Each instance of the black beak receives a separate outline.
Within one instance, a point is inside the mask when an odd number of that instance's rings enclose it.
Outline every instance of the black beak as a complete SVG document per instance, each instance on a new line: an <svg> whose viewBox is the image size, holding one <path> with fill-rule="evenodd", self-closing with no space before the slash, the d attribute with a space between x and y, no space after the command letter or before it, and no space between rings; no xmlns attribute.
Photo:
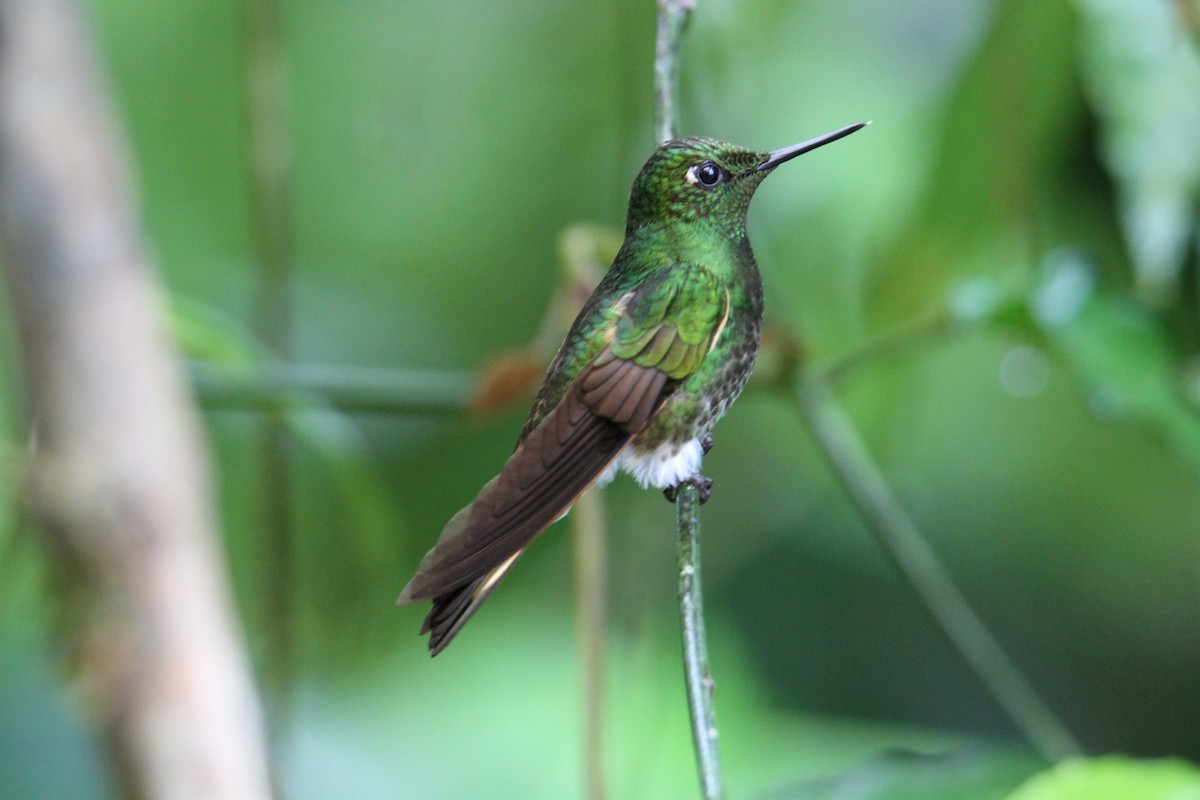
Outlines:
<svg viewBox="0 0 1200 800"><path fill-rule="evenodd" d="M770 152L766 161L757 167L753 171L763 171L770 170L795 157L847 136L871 123L863 122L861 123L853 124L791 146Z"/></svg>

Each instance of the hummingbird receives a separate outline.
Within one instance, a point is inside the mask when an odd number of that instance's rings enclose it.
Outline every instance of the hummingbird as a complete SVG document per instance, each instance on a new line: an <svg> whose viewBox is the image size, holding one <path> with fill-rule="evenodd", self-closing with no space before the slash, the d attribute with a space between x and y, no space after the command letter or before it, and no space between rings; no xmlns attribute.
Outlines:
<svg viewBox="0 0 1200 800"><path fill-rule="evenodd" d="M764 291L746 231L747 210L756 188L782 163L855 132L868 123L857 123L773 152L757 152L705 137L670 140L658 147L639 172L631 188L624 242L612 265L578 315L550 365L510 458L469 505L453 516L398 598L399 605L433 600L420 633L428 633L431 655L441 652L508 573L532 540L562 516L588 488L609 482L620 467L643 485L659 488L674 502L677 487L686 481L698 486L701 502L708 499L712 481L700 473L702 457L712 445L711 429L737 398L750 376L760 344Z"/></svg>

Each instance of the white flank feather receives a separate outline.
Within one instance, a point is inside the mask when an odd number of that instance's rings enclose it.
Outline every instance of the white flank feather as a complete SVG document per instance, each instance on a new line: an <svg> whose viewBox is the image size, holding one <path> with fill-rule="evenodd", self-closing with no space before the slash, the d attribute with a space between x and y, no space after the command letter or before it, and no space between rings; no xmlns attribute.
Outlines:
<svg viewBox="0 0 1200 800"><path fill-rule="evenodd" d="M699 473L703 454L703 450L698 440L694 439L682 444L666 443L651 451L645 452L636 450L636 443L623 451L618 460L619 466L634 477L643 487L652 486L663 489L677 486L680 482Z"/></svg>

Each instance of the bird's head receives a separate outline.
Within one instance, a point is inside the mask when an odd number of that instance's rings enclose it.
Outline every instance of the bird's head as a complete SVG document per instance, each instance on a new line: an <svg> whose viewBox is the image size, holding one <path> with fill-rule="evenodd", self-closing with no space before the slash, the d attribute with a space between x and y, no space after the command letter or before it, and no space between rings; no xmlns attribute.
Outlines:
<svg viewBox="0 0 1200 800"><path fill-rule="evenodd" d="M754 192L765 177L777 166L792 158L852 133L867 124L861 122L786 148L769 152L752 151L721 141L703 138L690 138L666 141L652 154L635 179L631 193L627 227L632 230L651 224L673 224L705 221L726 229L738 229L744 226L747 209Z"/></svg>

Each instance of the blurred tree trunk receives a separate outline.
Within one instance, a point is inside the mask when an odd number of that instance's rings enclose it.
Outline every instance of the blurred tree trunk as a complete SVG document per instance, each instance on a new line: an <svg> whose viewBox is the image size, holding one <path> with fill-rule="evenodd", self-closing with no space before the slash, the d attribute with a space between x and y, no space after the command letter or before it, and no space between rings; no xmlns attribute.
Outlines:
<svg viewBox="0 0 1200 800"><path fill-rule="evenodd" d="M122 793L130 798L268 798L271 790L259 704L230 597L210 505L207 469L197 419L160 319L162 298L141 240L136 204L105 85L77 6L69 0L0 0L0 233L37 441L28 490L29 503L42 523L78 687L101 732Z"/></svg>

